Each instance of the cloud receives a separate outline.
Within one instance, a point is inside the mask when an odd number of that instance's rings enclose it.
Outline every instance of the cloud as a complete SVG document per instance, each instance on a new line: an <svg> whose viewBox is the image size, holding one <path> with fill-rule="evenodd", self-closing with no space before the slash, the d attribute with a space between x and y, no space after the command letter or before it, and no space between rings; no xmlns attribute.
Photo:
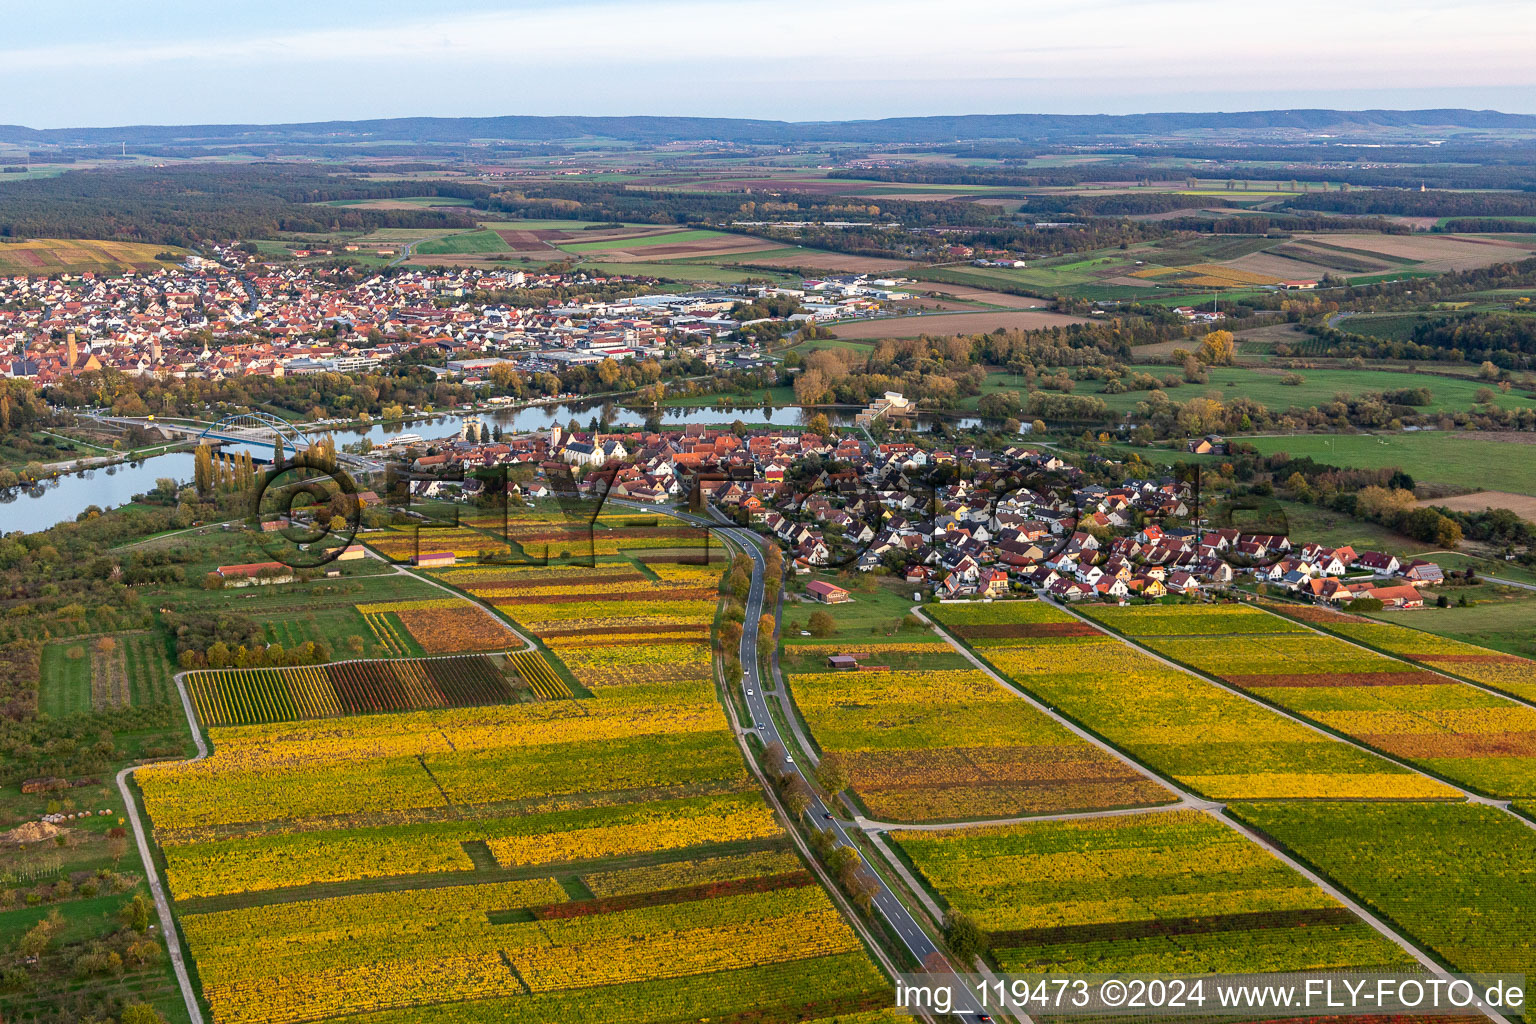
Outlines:
<svg viewBox="0 0 1536 1024"><path fill-rule="evenodd" d="M1026 109L1034 97L1067 96L1124 100L1143 95L1531 86L1536 79L1524 51L1536 28L1536 4L1480 0L1456 7L1420 0L1302 0L1278 5L1238 5L1207 0L1088 0L1084 3L902 0L567 0L561 3L433 5L430 16L400 5L331 3L311 12L292 0L273 0L272 14L222 28L219 20L155 12L155 7L104 9L100 18L49 21L36 13L0 47L0 84L34 94L29 111L93 111L63 118L73 124L131 105L163 121L220 102L244 111L270 94L269 120L331 116L316 107L357 108L357 97L335 95L363 75L374 116L420 111L425 101L442 115L489 109L571 113L740 112L763 116L775 93L795 101L777 117L828 117L890 99L887 115L910 113L926 82L952 97L971 87L976 110ZM137 42L115 39L113 21L131 18ZM180 76L180 96L164 94L165 74ZM292 76L311 91L298 110ZM46 97L36 95L36 75L52 75Z"/></svg>

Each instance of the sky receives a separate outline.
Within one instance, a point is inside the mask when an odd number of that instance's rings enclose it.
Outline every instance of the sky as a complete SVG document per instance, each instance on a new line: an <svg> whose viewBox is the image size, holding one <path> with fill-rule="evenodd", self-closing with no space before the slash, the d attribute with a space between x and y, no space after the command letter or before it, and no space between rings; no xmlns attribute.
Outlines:
<svg viewBox="0 0 1536 1024"><path fill-rule="evenodd" d="M1283 3L1140 0L560 0L542 3L475 0L264 0L251 4L77 0L69 4L0 1L0 122L39 128L137 124L262 123L403 116L594 115L656 114L822 120L967 113L1117 113L1327 107L1342 109L1460 107L1536 114L1536 63L1528 58L1536 32L1536 4L1526 0L1289 0Z"/></svg>

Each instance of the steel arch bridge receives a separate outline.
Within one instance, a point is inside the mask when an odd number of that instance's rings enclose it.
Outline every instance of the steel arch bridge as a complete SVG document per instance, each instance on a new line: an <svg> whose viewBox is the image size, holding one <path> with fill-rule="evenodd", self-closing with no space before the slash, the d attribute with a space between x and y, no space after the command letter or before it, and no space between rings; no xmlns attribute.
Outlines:
<svg viewBox="0 0 1536 1024"><path fill-rule="evenodd" d="M277 438L281 438L288 449L295 452L309 448L314 442L307 434L285 421L268 413L253 411L226 416L207 428L199 435L199 439L272 446Z"/></svg>

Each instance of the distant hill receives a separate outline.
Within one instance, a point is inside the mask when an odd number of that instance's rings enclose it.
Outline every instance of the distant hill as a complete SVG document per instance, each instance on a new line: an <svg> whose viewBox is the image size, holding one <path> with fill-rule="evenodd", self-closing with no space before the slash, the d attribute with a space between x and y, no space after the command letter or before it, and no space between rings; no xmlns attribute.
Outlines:
<svg viewBox="0 0 1536 1024"><path fill-rule="evenodd" d="M1157 113L1126 115L1066 115L1028 114L907 117L857 121L801 122L721 118L632 116L620 117L568 117L402 118L261 125L128 126L104 128L37 129L0 125L0 143L23 145L117 145L142 146L287 143L344 144L361 142L456 143L484 140L532 143L601 138L640 143L709 140L749 144L784 144L830 142L877 143L937 143L988 140L1057 141L1078 138L1133 137L1211 130L1235 136L1274 138L1298 133L1332 134L1355 139L1376 134L1398 137L1405 131L1536 132L1536 116L1460 109L1335 111L1317 108L1224 113Z"/></svg>

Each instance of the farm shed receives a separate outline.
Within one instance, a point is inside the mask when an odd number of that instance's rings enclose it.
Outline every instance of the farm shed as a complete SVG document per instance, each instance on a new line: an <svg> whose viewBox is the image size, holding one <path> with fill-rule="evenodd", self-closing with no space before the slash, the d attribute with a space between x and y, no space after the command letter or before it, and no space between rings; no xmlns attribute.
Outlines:
<svg viewBox="0 0 1536 1024"><path fill-rule="evenodd" d="M823 603L828 604L845 603L852 600L848 591L831 583L817 580L809 582L806 586L806 592Z"/></svg>

